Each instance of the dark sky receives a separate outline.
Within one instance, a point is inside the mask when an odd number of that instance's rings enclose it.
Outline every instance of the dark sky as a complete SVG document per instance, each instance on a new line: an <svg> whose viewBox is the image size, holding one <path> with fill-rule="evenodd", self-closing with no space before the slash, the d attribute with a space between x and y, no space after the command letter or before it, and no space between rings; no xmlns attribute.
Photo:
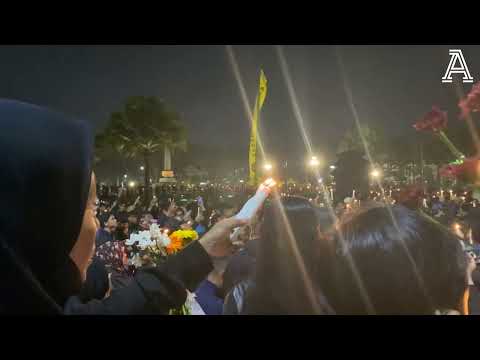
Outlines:
<svg viewBox="0 0 480 360"><path fill-rule="evenodd" d="M181 113L189 130L191 143L229 145L247 148L249 127L238 87L224 45L78 46L0 46L0 96L48 106L86 118L100 128L105 124L110 112L118 109L127 97L133 95L154 95L164 99ZM283 46L299 102L314 148L321 152L334 153L339 137L354 124L341 81L336 51L341 53L361 122L380 124L392 132L408 133L415 118L429 110L432 104L436 104L456 115L456 99L453 85L442 84L441 80L449 60L448 48L461 48L476 83L480 78L480 46L398 46ZM268 79L268 95L262 115L263 140L269 153L302 154L305 148L296 122L275 48L269 45L233 46L249 98L252 103L255 95L259 69L263 67Z"/></svg>

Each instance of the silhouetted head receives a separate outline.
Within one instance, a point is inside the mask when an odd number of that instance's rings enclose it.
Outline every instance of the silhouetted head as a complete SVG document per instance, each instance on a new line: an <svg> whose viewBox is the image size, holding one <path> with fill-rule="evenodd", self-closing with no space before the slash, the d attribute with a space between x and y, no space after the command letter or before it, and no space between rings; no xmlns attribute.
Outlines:
<svg viewBox="0 0 480 360"><path fill-rule="evenodd" d="M323 289L331 305L338 314L433 314L435 310L450 309L459 310L467 286L466 267L466 258L460 243L449 231L421 214L401 206L393 206L390 211L387 207L375 207L361 212L341 221L337 230L322 248L320 260Z"/></svg>

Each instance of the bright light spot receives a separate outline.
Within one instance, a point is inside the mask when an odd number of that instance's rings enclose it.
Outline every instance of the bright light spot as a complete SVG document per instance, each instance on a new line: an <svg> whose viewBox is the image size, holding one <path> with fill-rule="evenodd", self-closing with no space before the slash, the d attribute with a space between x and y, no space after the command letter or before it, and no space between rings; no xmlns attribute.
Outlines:
<svg viewBox="0 0 480 360"><path fill-rule="evenodd" d="M336 166L334 165L330 165L330 169L334 170L335 168L336 170Z"/></svg>
<svg viewBox="0 0 480 360"><path fill-rule="evenodd" d="M319 178L318 181L318 183L323 183L323 179L321 178Z"/></svg>
<svg viewBox="0 0 480 360"><path fill-rule="evenodd" d="M129 182L129 187L133 188L134 186L135 188L135 184L136 185L134 181L130 181L132 182Z"/></svg>
<svg viewBox="0 0 480 360"><path fill-rule="evenodd" d="M124 174L124 178L126 179L128 177L127 174Z"/></svg>
<svg viewBox="0 0 480 360"><path fill-rule="evenodd" d="M144 166L141 166L140 169L142 171L146 170L145 169Z"/></svg>
<svg viewBox="0 0 480 360"><path fill-rule="evenodd" d="M380 171L375 169L375 170L372 171L371 174L372 177L376 178L380 176Z"/></svg>
<svg viewBox="0 0 480 360"><path fill-rule="evenodd" d="M240 183L244 183L244 180L240 180Z"/></svg>
<svg viewBox="0 0 480 360"><path fill-rule="evenodd" d="M312 156L309 162L309 164L311 167L315 167L319 166L320 163L316 156Z"/></svg>
<svg viewBox="0 0 480 360"><path fill-rule="evenodd" d="M276 185L276 183L272 178L268 178L268 179L264 181L263 185L267 187L272 187Z"/></svg>
<svg viewBox="0 0 480 360"><path fill-rule="evenodd" d="M269 163L267 163L264 165L264 169L267 171L271 171L273 167L273 165Z"/></svg>

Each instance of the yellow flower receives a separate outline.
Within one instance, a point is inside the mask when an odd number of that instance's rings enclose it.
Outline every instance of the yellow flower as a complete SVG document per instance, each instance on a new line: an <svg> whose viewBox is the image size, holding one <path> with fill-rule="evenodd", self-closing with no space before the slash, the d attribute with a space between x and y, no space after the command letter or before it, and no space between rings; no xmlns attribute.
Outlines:
<svg viewBox="0 0 480 360"><path fill-rule="evenodd" d="M166 248L168 253L171 254L176 252L180 250L191 242L197 240L199 236L197 232L192 230L177 230L170 235L170 239L171 241L170 245Z"/></svg>
<svg viewBox="0 0 480 360"><path fill-rule="evenodd" d="M183 238L181 239L186 239L197 240L198 238L198 234L196 231L192 230L180 230L177 232L181 233L178 235Z"/></svg>

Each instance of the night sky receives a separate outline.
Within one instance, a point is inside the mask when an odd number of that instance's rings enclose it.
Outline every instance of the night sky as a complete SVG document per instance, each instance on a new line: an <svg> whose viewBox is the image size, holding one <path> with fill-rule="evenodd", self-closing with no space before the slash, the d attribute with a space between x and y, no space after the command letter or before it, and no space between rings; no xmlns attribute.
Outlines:
<svg viewBox="0 0 480 360"><path fill-rule="evenodd" d="M98 130L105 124L110 112L117 110L129 95L153 95L162 98L181 114L188 129L190 143L201 144L226 145L246 149L248 145L249 124L228 56L225 45L79 46L0 46L0 96L48 106L90 120ZM408 134L415 119L436 104L453 114L457 113L454 85L442 84L441 79L449 61L448 48L461 48L475 82L480 80L480 46L441 46L303 46L283 46L301 110L315 150L323 153L334 154L339 137L354 124L342 84L336 52L341 53L361 122L382 125L392 132ZM269 45L233 46L250 101L254 101L259 69L263 68L268 79L268 94L262 115L262 133L267 152L291 158L305 153L305 148L294 115L275 47Z"/></svg>

